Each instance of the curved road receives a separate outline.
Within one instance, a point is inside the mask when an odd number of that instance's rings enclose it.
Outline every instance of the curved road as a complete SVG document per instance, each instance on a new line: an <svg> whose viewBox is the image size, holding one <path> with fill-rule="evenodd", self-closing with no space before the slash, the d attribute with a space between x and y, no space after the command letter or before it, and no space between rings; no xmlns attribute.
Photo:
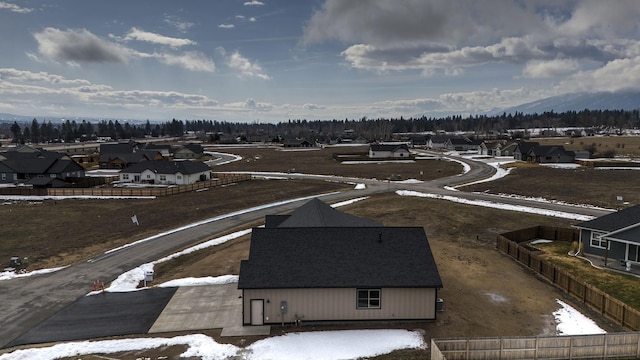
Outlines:
<svg viewBox="0 0 640 360"><path fill-rule="evenodd" d="M121 274L144 263L151 262L185 247L209 239L218 234L254 221L263 219L265 215L291 211L301 205L305 200L300 200L236 214L223 219L185 229L99 256L86 262L78 263L56 272L24 278L0 281L0 292L2 296L0 308L0 348L11 346L12 341L38 324L91 291L94 280L99 279L106 283L111 281ZM410 184L329 176L286 174L291 178L314 178L353 183L365 183L368 187L363 190L354 190L320 196L325 202L332 202L379 193L404 189L443 195L450 195L472 200L481 200L555 210L594 216L604 215L606 211L556 204L540 203L519 199L504 198L482 193L472 193L450 190L443 187L465 183L492 176L495 171L493 167L481 162L458 158L457 160L467 163L470 169L467 173L422 183ZM265 176L269 173L260 173Z"/></svg>

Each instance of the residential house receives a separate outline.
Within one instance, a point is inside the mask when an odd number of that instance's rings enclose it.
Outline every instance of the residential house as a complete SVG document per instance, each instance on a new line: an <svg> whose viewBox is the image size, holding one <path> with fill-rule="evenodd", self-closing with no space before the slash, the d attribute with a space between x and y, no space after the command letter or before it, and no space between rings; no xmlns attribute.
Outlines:
<svg viewBox="0 0 640 360"><path fill-rule="evenodd" d="M445 145L445 149L452 151L480 151L481 145L483 142L483 140L473 139L473 140L465 138L449 138Z"/></svg>
<svg viewBox="0 0 640 360"><path fill-rule="evenodd" d="M531 149L541 145L537 142L518 142L513 152L514 158L516 160L527 161L528 159L528 154Z"/></svg>
<svg viewBox="0 0 640 360"><path fill-rule="evenodd" d="M64 187L85 177L85 171L83 167L71 159L68 155L60 153L34 148L27 146L22 146L0 154L0 183L9 184L23 184L32 185L38 187Z"/></svg>
<svg viewBox="0 0 640 360"><path fill-rule="evenodd" d="M369 145L369 158L374 159L406 159L410 158L410 154L408 146L406 143L374 143Z"/></svg>
<svg viewBox="0 0 640 360"><path fill-rule="evenodd" d="M286 216L266 216L265 227L252 229L249 258L241 262L238 288L242 290L242 324L255 325L304 322L367 321L411 321L436 320L436 310L443 304L437 297L442 282L423 227L387 227L370 220L343 213L315 198Z"/></svg>
<svg viewBox="0 0 640 360"><path fill-rule="evenodd" d="M189 143L174 151L174 159L196 159L201 157L204 155L204 151L203 147L199 144Z"/></svg>
<svg viewBox="0 0 640 360"><path fill-rule="evenodd" d="M640 205L636 205L588 221L582 222L573 227L580 229L580 241L584 253L599 256L605 259L613 259L616 261L620 260L625 263L628 261L632 264L640 264Z"/></svg>
<svg viewBox="0 0 640 360"><path fill-rule="evenodd" d="M563 146L540 145L536 147L531 148L527 154L527 158L529 162L542 163L571 163L575 161L575 155L573 152L565 150Z"/></svg>
<svg viewBox="0 0 640 360"><path fill-rule="evenodd" d="M306 139L298 138L286 138L283 142L283 147L290 148L292 147L297 148L305 148L314 146L312 142Z"/></svg>
<svg viewBox="0 0 640 360"><path fill-rule="evenodd" d="M162 160L163 158L162 154L158 151L154 150L146 150L138 143L132 141L127 143L107 144L101 144L100 146L99 169L122 169L144 161L153 160Z"/></svg>
<svg viewBox="0 0 640 360"><path fill-rule="evenodd" d="M192 184L198 181L211 180L211 168L203 162L191 161L177 161L149 160L128 167L119 171L119 178L120 182L129 183L138 183L168 185L183 185Z"/></svg>
<svg viewBox="0 0 640 360"><path fill-rule="evenodd" d="M483 142L480 146L479 154L481 155L496 156L502 156L502 149L504 145L504 141L490 141L486 142Z"/></svg>
<svg viewBox="0 0 640 360"><path fill-rule="evenodd" d="M150 142L149 143L145 143L142 149L146 151L157 152L161 154L163 158L168 158L172 156L174 151L174 149L171 145L167 144L158 144Z"/></svg>
<svg viewBox="0 0 640 360"><path fill-rule="evenodd" d="M445 149L449 140L450 136L437 135L431 137L431 147L429 148L440 149Z"/></svg>
<svg viewBox="0 0 640 360"><path fill-rule="evenodd" d="M517 142L511 142L513 143L505 144L500 150L500 155L495 155L498 156L502 156L509 157L509 156L513 157L518 144Z"/></svg>

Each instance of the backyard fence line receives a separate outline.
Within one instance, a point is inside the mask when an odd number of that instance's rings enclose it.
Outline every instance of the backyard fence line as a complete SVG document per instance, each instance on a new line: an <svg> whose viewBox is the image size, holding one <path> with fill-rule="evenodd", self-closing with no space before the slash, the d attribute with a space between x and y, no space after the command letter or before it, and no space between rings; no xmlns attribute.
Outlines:
<svg viewBox="0 0 640 360"><path fill-rule="evenodd" d="M47 188L41 189L19 188L4 188L0 190L0 195L40 196L86 196L109 197L158 197L171 195L231 184L251 180L253 176L246 174L218 174L217 178L186 185L179 185L163 187L139 188L131 188L125 187L115 188L111 187L107 188Z"/></svg>
<svg viewBox="0 0 640 360"><path fill-rule="evenodd" d="M539 250L519 244L523 242L535 239L545 239L570 242L579 240L579 233L577 229L556 228L543 226L538 226L502 234L497 237L497 249L507 254L578 301L621 326L632 331L640 331L640 312L621 301L615 298L569 273L569 272L543 259Z"/></svg>
<svg viewBox="0 0 640 360"><path fill-rule="evenodd" d="M441 339L431 339L431 360L464 360L507 359L511 360L522 359L538 359L542 360L559 359L599 359L640 358L640 332L628 332L626 333L617 333L590 335L565 336L527 337L475 338Z"/></svg>

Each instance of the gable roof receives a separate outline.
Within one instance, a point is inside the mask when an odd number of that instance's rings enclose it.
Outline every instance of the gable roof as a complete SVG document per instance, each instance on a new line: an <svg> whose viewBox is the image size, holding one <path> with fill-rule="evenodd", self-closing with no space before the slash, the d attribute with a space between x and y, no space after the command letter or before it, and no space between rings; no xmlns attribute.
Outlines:
<svg viewBox="0 0 640 360"><path fill-rule="evenodd" d="M277 227L360 227L383 226L380 223L367 219L362 218L336 210L331 206L316 198L314 198L295 210L288 216L286 220L282 221Z"/></svg>
<svg viewBox="0 0 640 360"><path fill-rule="evenodd" d="M280 216L270 218L271 226L253 229L252 234L249 259L241 262L238 289L260 288L298 288L393 287L423 287L442 288L442 282L423 227L386 227L373 221L341 212L315 198L297 209L285 220L279 224Z"/></svg>
<svg viewBox="0 0 640 360"><path fill-rule="evenodd" d="M394 152L398 150L403 150L410 151L408 150L408 146L406 143L398 144L384 144L377 143L373 144L370 144L370 150L373 151L385 151Z"/></svg>
<svg viewBox="0 0 640 360"><path fill-rule="evenodd" d="M202 162L192 161L175 161L153 160L148 160L135 164L120 171L120 173L141 173L148 169L159 174L174 174L178 173L185 174L194 174L212 170L209 166Z"/></svg>
<svg viewBox="0 0 640 360"><path fill-rule="evenodd" d="M592 220L584 222L574 225L574 227L579 228L604 232L609 233L627 228L635 225L640 224L640 204L617 211L616 212L601 216Z"/></svg>
<svg viewBox="0 0 640 360"><path fill-rule="evenodd" d="M535 156L545 156L560 155L564 155L571 156L572 154L565 150L563 146L545 145L541 145L532 148L531 147L527 154L532 154Z"/></svg>
<svg viewBox="0 0 640 360"><path fill-rule="evenodd" d="M241 261L238 289L265 288L331 288L374 287L419 287L442 288L442 282L423 228L419 227L353 227L279 228L253 228L249 259Z"/></svg>
<svg viewBox="0 0 640 360"><path fill-rule="evenodd" d="M529 152L532 148L540 146L538 142L519 142L516 147L517 148L515 149L520 151L520 153L525 154Z"/></svg>

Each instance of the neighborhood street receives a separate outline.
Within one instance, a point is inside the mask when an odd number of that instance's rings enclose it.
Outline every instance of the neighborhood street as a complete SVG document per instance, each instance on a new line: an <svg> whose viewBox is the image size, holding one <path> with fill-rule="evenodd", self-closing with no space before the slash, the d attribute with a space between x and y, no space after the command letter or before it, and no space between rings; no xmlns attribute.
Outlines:
<svg viewBox="0 0 640 360"><path fill-rule="evenodd" d="M3 305L0 309L0 348L10 346L13 340L91 291L93 282L99 280L108 283L124 272L145 263L151 262L185 247L201 242L218 234L263 218L269 214L288 212L300 206L305 200L273 205L227 217L219 220L184 229L102 255L88 261L72 265L56 272L24 278L0 281L0 291ZM291 178L310 178L351 183L366 183L366 189L347 191L325 195L320 198L326 202L333 202L390 191L406 190L443 195L451 195L465 199L490 201L595 216L607 213L602 210L531 201L523 199L498 197L493 195L450 190L443 187L489 177L495 172L494 168L482 162L459 158L470 166L470 171L464 174L422 183L402 183L383 181L343 178L335 176L324 176L293 174L286 174ZM273 174L260 173L265 177Z"/></svg>

